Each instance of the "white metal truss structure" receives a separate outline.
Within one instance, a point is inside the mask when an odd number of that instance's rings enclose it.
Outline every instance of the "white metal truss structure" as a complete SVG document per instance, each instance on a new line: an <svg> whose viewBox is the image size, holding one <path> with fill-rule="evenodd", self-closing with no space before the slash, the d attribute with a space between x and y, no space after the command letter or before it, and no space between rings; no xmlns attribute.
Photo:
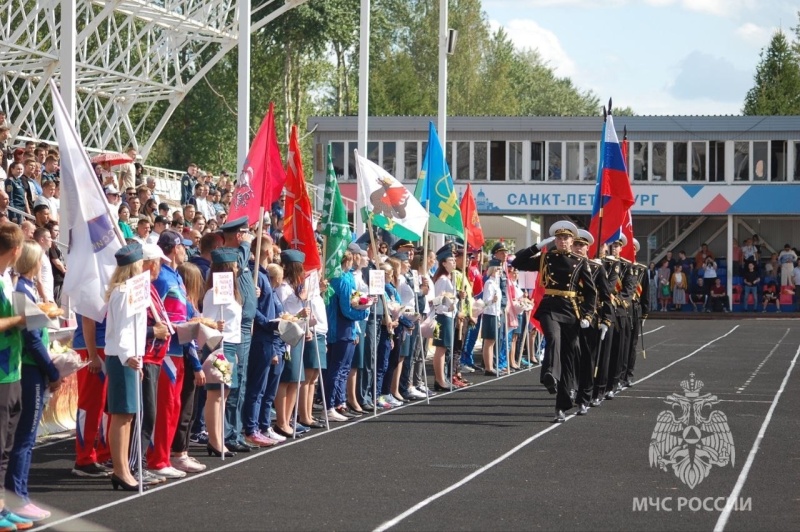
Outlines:
<svg viewBox="0 0 800 532"><path fill-rule="evenodd" d="M237 45L239 4L237 0L76 0L76 123L87 149L121 151L133 145L145 158L175 110L192 87L229 51ZM50 93L45 88L51 76L60 82L61 0L0 0L0 107L6 111L13 139L55 139ZM249 29L253 32L306 0L289 0ZM261 9L276 0L261 2Z"/></svg>

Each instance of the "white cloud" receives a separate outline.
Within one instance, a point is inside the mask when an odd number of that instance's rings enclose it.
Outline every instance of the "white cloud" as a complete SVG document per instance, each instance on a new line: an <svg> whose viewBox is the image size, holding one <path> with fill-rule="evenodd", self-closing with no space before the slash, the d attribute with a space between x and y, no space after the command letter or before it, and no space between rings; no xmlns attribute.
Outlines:
<svg viewBox="0 0 800 532"><path fill-rule="evenodd" d="M558 75L564 77L573 77L576 73L576 64L564 49L555 33L542 27L531 19L514 19L503 25L505 31L511 40L518 49L537 49L541 56ZM490 21L492 30L495 31L502 25L496 21Z"/></svg>
<svg viewBox="0 0 800 532"><path fill-rule="evenodd" d="M768 44L775 30L775 29L757 25L753 23L748 22L736 28L735 33L743 40L748 43L762 47Z"/></svg>
<svg viewBox="0 0 800 532"><path fill-rule="evenodd" d="M695 50L680 61L678 74L670 84L667 90L673 96L682 100L713 99L722 102L729 102L741 104L751 84L752 76L748 71L738 69L727 59Z"/></svg>
<svg viewBox="0 0 800 532"><path fill-rule="evenodd" d="M577 7L587 9L604 9L639 4L642 0L605 0L601 2L594 0L484 0L484 9L488 11L500 8L526 9L541 8ZM755 0L644 0L645 4L654 7L666 7L679 6L689 11L703 13L723 17L734 17L744 10L757 8L759 3Z"/></svg>

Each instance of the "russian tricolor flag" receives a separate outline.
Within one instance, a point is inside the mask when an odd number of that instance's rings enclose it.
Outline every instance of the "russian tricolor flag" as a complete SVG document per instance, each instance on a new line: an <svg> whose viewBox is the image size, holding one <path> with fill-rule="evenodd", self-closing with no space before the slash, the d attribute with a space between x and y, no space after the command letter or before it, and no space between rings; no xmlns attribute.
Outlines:
<svg viewBox="0 0 800 532"><path fill-rule="evenodd" d="M595 243L590 247L589 256L596 256L598 248L602 244L611 241L627 223L630 209L635 201L627 173L624 155L613 124L613 116L609 113L606 118L603 128L603 134L592 215L589 231L595 236Z"/></svg>

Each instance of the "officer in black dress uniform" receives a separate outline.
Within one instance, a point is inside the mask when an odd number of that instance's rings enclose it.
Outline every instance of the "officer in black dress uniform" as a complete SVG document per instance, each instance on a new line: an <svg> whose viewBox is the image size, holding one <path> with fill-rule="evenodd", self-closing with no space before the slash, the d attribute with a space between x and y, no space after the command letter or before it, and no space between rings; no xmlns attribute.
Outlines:
<svg viewBox="0 0 800 532"><path fill-rule="evenodd" d="M631 308L633 301L632 295L636 290L636 282L631 271L632 262L620 256L621 251L628 243L627 239L623 233L619 239L611 244L612 253L619 264L619 277L614 287L618 303L616 309L618 335L615 335L611 350L605 399L613 399L621 389L620 382L623 367L623 361L627 362L631 332Z"/></svg>
<svg viewBox="0 0 800 532"><path fill-rule="evenodd" d="M621 234L618 240L610 244L611 253L606 253L601 259L607 275L613 311L612 323L601 350L595 375L591 406L596 407L600 405L604 399L614 399L614 385L620 369L619 364L622 347L627 345L630 333L630 323L627 311L628 304L622 295L623 291L623 284L629 262L619 258L620 251L628 241L625 235Z"/></svg>
<svg viewBox="0 0 800 532"><path fill-rule="evenodd" d="M529 271L539 271L539 278L545 289L543 298L535 312L535 316L543 328L546 344L540 379L551 394L557 394L554 423L565 422L565 411L571 409L576 395L575 362L579 354L579 329L590 327L595 315L596 291L587 259L573 253L571 249L574 237L578 235L578 228L569 221L559 221L550 226L551 238L518 253L511 265L518 270ZM555 240L555 248L540 254L540 246L549 244Z"/></svg>
<svg viewBox="0 0 800 532"><path fill-rule="evenodd" d="M598 357L598 352L614 318L614 312L611 301L611 295L606 272L600 259L589 259L588 262L597 292L595 318L592 322L592 326L581 330L580 353L578 364L578 385L576 402L578 406L577 415L584 415L588 413L594 386L594 373ZM572 252L583 257L587 257L588 248L594 243L594 238L587 230L579 229L578 236L573 240Z"/></svg>
<svg viewBox="0 0 800 532"><path fill-rule="evenodd" d="M623 361L620 383L623 388L633 386L633 372L636 360L637 345L643 322L647 317L649 309L649 282L648 267L641 263L635 262L630 265L631 278L635 285L632 295L632 304L630 309L631 319L631 329L629 353L627 359ZM633 243L635 253L639 252L640 246L638 240L634 238Z"/></svg>

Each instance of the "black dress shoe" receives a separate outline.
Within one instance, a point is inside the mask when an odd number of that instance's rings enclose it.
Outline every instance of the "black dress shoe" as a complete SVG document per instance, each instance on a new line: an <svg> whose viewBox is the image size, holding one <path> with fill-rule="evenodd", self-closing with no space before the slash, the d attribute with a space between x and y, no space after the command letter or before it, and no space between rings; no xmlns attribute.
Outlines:
<svg viewBox="0 0 800 532"><path fill-rule="evenodd" d="M294 437L299 438L303 435L299 433L289 432L285 431L276 426L272 427L276 433L287 438L292 438Z"/></svg>
<svg viewBox="0 0 800 532"><path fill-rule="evenodd" d="M484 372L484 376L492 376L496 377L497 376L497 372L493 370L485 370Z"/></svg>
<svg viewBox="0 0 800 532"><path fill-rule="evenodd" d="M228 450L233 452L237 452L244 453L251 452L251 446L247 445L237 442L227 443L225 445Z"/></svg>
<svg viewBox="0 0 800 532"><path fill-rule="evenodd" d="M360 405L362 410L365 411L371 411L374 409L374 405L372 403L368 402Z"/></svg>
<svg viewBox="0 0 800 532"><path fill-rule="evenodd" d="M452 384L449 383L448 382L446 386L440 386L438 382L434 382L434 390L438 392L444 392L451 391L453 388Z"/></svg>

